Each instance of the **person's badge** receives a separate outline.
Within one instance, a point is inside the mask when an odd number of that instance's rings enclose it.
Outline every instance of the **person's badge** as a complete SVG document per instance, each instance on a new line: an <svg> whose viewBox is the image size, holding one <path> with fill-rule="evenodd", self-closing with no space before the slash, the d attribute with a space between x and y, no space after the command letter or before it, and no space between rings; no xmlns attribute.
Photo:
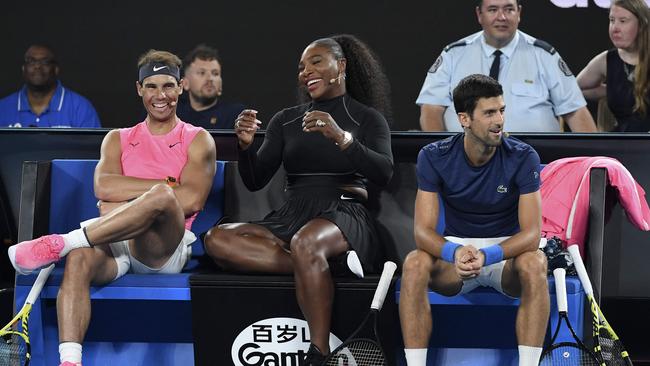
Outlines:
<svg viewBox="0 0 650 366"><path fill-rule="evenodd" d="M566 63L562 58L559 58L558 63L558 65L560 69L564 74L564 75L568 77L573 75L569 67Z"/></svg>
<svg viewBox="0 0 650 366"><path fill-rule="evenodd" d="M211 125L215 125L217 122L217 118L218 117L215 116L211 117L210 122Z"/></svg>
<svg viewBox="0 0 650 366"><path fill-rule="evenodd" d="M438 69L442 63L443 60L442 55L439 55L439 56L435 61L431 67L428 72L431 73L435 73Z"/></svg>

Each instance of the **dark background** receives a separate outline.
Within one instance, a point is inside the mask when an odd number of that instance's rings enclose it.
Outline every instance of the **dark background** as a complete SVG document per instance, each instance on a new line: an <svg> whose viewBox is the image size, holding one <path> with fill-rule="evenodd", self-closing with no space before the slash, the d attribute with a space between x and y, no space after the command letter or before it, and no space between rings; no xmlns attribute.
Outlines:
<svg viewBox="0 0 650 366"><path fill-rule="evenodd" d="M474 13L475 1L391 0L334 0L318 2L288 0L278 1L258 0L160 1L94 1L71 5L64 1L12 1L3 3L1 19L3 57L0 62L0 97L19 89L22 84L21 67L25 50L33 42L44 42L53 46L60 62L60 77L65 86L89 98L95 106L105 127L129 126L142 117L141 101L135 93L136 65L138 57L150 48L168 50L182 57L197 44L203 42L216 46L221 52L224 76L224 100L237 100L260 111L260 117L265 123L279 109L294 104L298 59L304 47L314 39L336 33L352 33L366 41L380 55L392 85L395 130L418 129L419 108L414 104L427 71L444 46L480 29ZM523 1L521 30L553 44L576 75L595 54L611 46L607 33L608 12L590 0L586 8L559 8L549 0Z"/></svg>

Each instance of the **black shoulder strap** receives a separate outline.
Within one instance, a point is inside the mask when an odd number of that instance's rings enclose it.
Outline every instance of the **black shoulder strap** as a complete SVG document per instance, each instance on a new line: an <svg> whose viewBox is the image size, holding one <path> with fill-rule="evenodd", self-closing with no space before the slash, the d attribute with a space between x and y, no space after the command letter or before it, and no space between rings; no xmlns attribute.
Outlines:
<svg viewBox="0 0 650 366"><path fill-rule="evenodd" d="M542 40L536 39L533 44L535 46L543 49L552 55L556 53L556 51L554 47L548 43Z"/></svg>
<svg viewBox="0 0 650 366"><path fill-rule="evenodd" d="M458 41L448 45L444 48L444 52L448 52L451 49L455 47L462 46L466 46L467 44L465 40L462 40Z"/></svg>

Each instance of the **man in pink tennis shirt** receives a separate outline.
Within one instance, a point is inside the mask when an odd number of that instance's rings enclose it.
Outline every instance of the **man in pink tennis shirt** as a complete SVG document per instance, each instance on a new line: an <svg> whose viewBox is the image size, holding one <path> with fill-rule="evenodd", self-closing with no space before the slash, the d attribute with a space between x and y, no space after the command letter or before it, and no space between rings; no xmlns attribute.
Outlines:
<svg viewBox="0 0 650 366"><path fill-rule="evenodd" d="M216 151L213 138L204 130L181 121L176 115L176 105L182 90L180 83L180 59L169 52L150 50L138 61L139 77L136 86L147 113L147 118L133 127L109 131L101 145L101 157L95 171L94 182L100 217L81 223L81 228L62 235L54 234L19 243L9 248L10 259L17 272L26 274L67 257L63 279L57 299L61 366L81 366L82 343L90 320L91 313L89 291L90 284L106 284L127 273L179 273L191 254L190 244L196 239L189 228L208 196L215 171Z"/></svg>

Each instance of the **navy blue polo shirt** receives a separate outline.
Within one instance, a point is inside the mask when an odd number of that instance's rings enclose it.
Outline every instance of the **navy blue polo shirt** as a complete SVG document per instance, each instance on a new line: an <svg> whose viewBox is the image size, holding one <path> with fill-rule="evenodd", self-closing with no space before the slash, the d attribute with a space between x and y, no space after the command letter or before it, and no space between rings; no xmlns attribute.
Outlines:
<svg viewBox="0 0 650 366"><path fill-rule="evenodd" d="M232 130L234 127L235 120L244 108L244 105L237 103L228 103L219 98L215 105L203 111L197 111L192 108L188 97L179 98L176 114L181 120L206 129L227 129Z"/></svg>
<svg viewBox="0 0 650 366"><path fill-rule="evenodd" d="M436 192L443 198L446 225L444 235L471 238L481 238L510 236L519 232L518 211L519 195L538 191L540 187L540 158L532 147L513 137L504 138L491 159L483 166L475 167L470 164L465 153L463 144L464 132L454 136L430 144L422 148L418 156L417 165L418 188L423 191Z"/></svg>
<svg viewBox="0 0 650 366"><path fill-rule="evenodd" d="M0 127L44 127L67 128L92 128L101 127L100 121L94 108L90 102L84 97L66 88L58 80L55 92L51 99L48 107L38 116L32 111L28 101L27 92L27 87L25 86L20 90L0 100Z"/></svg>

